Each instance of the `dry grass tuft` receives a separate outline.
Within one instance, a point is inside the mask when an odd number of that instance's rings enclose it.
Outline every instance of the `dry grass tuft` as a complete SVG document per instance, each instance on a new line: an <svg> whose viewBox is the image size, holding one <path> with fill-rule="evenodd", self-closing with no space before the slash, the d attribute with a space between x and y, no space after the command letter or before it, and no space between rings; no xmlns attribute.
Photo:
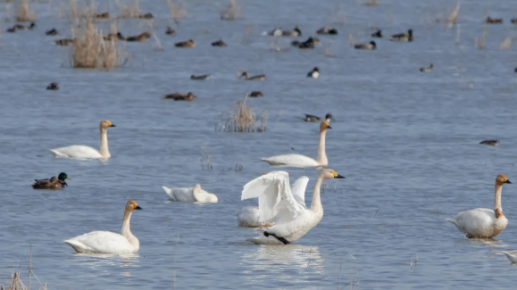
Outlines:
<svg viewBox="0 0 517 290"><path fill-rule="evenodd" d="M265 132L267 128L267 113L265 110L261 115L260 121L255 119L255 114L253 110L250 106L246 106L248 94L246 93L244 100L240 101L235 104L226 121L224 128L224 132Z"/></svg>
<svg viewBox="0 0 517 290"><path fill-rule="evenodd" d="M500 45L499 48L501 50L510 50L512 46L512 37L510 36L506 38L505 39Z"/></svg>
<svg viewBox="0 0 517 290"><path fill-rule="evenodd" d="M237 6L236 4L236 0L231 0L229 5L228 6L225 11L221 12L221 19L224 20L230 20L230 21L242 18L242 14L240 10Z"/></svg>
<svg viewBox="0 0 517 290"><path fill-rule="evenodd" d="M118 12L118 17L123 18L139 18L141 14L140 4L139 0L135 0L135 2L126 4L121 3L117 0L116 0L116 4L119 14Z"/></svg>
<svg viewBox="0 0 517 290"><path fill-rule="evenodd" d="M449 24L456 24L460 8L460 3L458 3L456 7L451 13L447 19L446 22Z"/></svg>
<svg viewBox="0 0 517 290"><path fill-rule="evenodd" d="M94 5L94 4L93 0L88 7L88 5L84 5L78 6L76 0L69 0L69 11L68 15L69 19L86 18L94 18L97 13L96 9Z"/></svg>
<svg viewBox="0 0 517 290"><path fill-rule="evenodd" d="M483 30L482 34L480 38L476 38L476 45L477 49L482 50L485 48L485 43L487 34L487 30L486 26Z"/></svg>
<svg viewBox="0 0 517 290"><path fill-rule="evenodd" d="M235 165L235 172L241 172L243 169L243 165L239 162L238 161Z"/></svg>
<svg viewBox="0 0 517 290"><path fill-rule="evenodd" d="M74 40L72 48L72 55L70 59L70 66L74 68L100 68L109 70L123 65L125 61L125 53L117 46L117 42L113 40L104 40L102 35L94 23L93 18L85 18L87 19L82 19L76 27L72 27L72 36Z"/></svg>
<svg viewBox="0 0 517 290"><path fill-rule="evenodd" d="M17 10L16 11L16 21L21 22L33 22L37 20L36 13L32 11L29 9L28 0L21 0L20 4Z"/></svg>
<svg viewBox="0 0 517 290"><path fill-rule="evenodd" d="M176 5L171 1L173 0L167 0L168 5L169 7L169 11L174 22L177 23L183 18L187 16L187 10L186 6L182 3L176 4Z"/></svg>
<svg viewBox="0 0 517 290"><path fill-rule="evenodd" d="M201 147L201 150L203 154L203 156L200 160L202 168L202 170L213 170L213 166L211 162L211 159L209 154L205 147Z"/></svg>

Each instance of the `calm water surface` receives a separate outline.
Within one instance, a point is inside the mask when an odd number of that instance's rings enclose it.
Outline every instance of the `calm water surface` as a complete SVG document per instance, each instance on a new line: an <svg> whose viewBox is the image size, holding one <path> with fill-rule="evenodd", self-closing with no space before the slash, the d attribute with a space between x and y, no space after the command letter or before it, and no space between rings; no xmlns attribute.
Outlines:
<svg viewBox="0 0 517 290"><path fill-rule="evenodd" d="M495 243L469 242L445 219L464 209L493 206L493 185L496 174L503 173L516 181L517 103L516 50L502 51L497 48L505 38L517 34L509 19L516 16L514 0L462 2L459 25L449 29L435 19L446 15L456 4L449 1L382 1L378 7L366 7L359 1L239 1L244 19L230 23L218 20L226 1L187 0L188 16L176 27L177 36L165 36L165 26L172 25L165 0L141 3L142 11L155 14L155 21L121 20L118 24L123 35L137 34L152 27L164 48L161 52L153 39L145 43L128 43L125 48L130 60L124 67L110 72L70 69L67 64L68 48L58 47L43 32L55 26L64 38L70 35L70 23L64 16L66 4L55 1L32 5L38 12L38 29L0 36L0 161L1 188L0 284L5 284L11 272L20 269L26 275L31 247L34 272L53 289L335 289L353 281L363 289L514 289L517 270L497 251L517 249L517 212L516 185L506 185L502 200L510 224ZM239 201L243 184L272 168L258 160L262 157L294 152L316 157L318 125L300 121L305 113L323 115L330 112L336 117L326 137L330 166L348 179L326 181L323 197L325 216L319 225L293 245L280 247L251 245L244 241L257 233L253 229L237 228L235 214L243 205L255 205L256 201ZM76 255L62 240L94 230L120 231L124 203L135 198L144 209L132 215L132 232L140 239L141 247L138 257L96 257ZM245 91L262 90L265 97L248 101L258 114L267 109L268 131L260 134L234 134L214 131ZM275 27L289 29L300 24L305 38L320 27L334 23L340 34L335 37L320 36L322 42L314 51L270 52L272 38L260 34ZM101 119L109 119L118 127L109 129L110 160L106 162L55 159L46 149L75 144L98 146L98 125ZM219 204L168 203L161 185L185 187L197 183L219 196ZM355 51L348 44L350 34L355 41L366 41L378 26L388 35L414 28L414 43L393 43L385 39L378 40L378 51ZM56 175L63 170L72 178L67 189L58 192L34 191L30 186L32 179ZM485 16L503 17L506 24L488 26L486 50L476 50L474 41L482 35ZM162 94L190 91L199 96L193 104L161 100ZM291 176L309 175L308 205L317 171L310 169L288 169ZM252 74L268 74L265 82L238 81L237 74L245 69ZM173 43L191 38L197 42L196 49L175 49ZM202 170L202 146L209 152L214 170ZM189 81L190 74L213 74L208 82ZM499 147L479 146L479 141L490 138L501 139ZM115 3L97 3L99 11L117 12ZM322 70L319 80L304 77L316 65ZM209 43L222 37L228 48L212 48ZM422 75L417 68L435 63L434 72ZM61 91L45 91L49 82L60 82ZM291 39L279 38L276 45L287 48ZM100 21L100 26L107 31L110 21ZM235 172L235 164L242 164L244 170ZM331 51L336 57L325 57L325 51ZM6 21L2 30L13 24Z"/></svg>

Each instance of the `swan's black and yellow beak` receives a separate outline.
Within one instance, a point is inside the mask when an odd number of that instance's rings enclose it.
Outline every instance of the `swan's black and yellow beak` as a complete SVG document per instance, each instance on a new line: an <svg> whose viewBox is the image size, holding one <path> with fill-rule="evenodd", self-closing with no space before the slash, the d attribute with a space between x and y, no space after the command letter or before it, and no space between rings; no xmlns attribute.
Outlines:
<svg viewBox="0 0 517 290"><path fill-rule="evenodd" d="M112 124L108 127L116 127L116 125Z"/></svg>
<svg viewBox="0 0 517 290"><path fill-rule="evenodd" d="M345 177L339 174L336 176L335 177L335 178L344 179L345 179Z"/></svg>
<svg viewBox="0 0 517 290"><path fill-rule="evenodd" d="M142 210L142 208L141 207L137 205L138 206L134 209L137 210Z"/></svg>
<svg viewBox="0 0 517 290"><path fill-rule="evenodd" d="M504 183L511 184L513 183L509 180L508 180Z"/></svg>
<svg viewBox="0 0 517 290"><path fill-rule="evenodd" d="M333 128L329 125L327 125L327 129L331 129Z"/></svg>

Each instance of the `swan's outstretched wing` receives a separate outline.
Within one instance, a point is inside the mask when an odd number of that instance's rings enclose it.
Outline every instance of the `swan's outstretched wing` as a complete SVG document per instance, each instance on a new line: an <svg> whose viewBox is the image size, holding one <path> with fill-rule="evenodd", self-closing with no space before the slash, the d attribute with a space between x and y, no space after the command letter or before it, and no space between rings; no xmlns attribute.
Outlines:
<svg viewBox="0 0 517 290"><path fill-rule="evenodd" d="M306 210L306 207L297 201L293 195L290 186L288 173L284 171L274 171L261 176L247 183L243 188L241 199L258 198L259 200L259 220L262 222L266 222L270 221L274 218L276 220L280 218L283 220L287 220L296 218L300 212Z"/></svg>
<svg viewBox="0 0 517 290"><path fill-rule="evenodd" d="M295 199L300 203L304 205L305 205L305 194L307 185L310 179L306 176L302 176L297 179L292 185L291 189Z"/></svg>

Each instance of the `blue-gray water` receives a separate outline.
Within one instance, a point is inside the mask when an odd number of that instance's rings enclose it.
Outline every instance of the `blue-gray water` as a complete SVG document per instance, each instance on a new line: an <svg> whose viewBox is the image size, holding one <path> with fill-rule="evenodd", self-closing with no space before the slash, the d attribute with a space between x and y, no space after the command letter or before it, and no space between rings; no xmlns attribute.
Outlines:
<svg viewBox="0 0 517 290"><path fill-rule="evenodd" d="M517 32L508 19L516 17L514 1L462 1L458 25L451 28L434 20L447 15L457 4L449 1L382 1L378 7L365 7L361 1L237 1L244 19L232 22L222 21L218 17L228 1L185 1L189 13L176 28L177 36L165 36L165 26L173 24L164 1L141 1L142 12L153 12L154 21L120 20L120 32L131 36L153 27L164 49L159 52L155 40L125 45L130 61L123 67L110 72L70 69L67 64L69 48L57 47L53 40L70 35L70 23L65 16L68 1L32 4L38 11L37 29L0 35L0 156L1 164L0 283L5 285L10 273L20 268L26 276L31 247L34 272L53 289L335 289L353 281L363 289L513 289L517 268L497 251L517 249L515 184L504 187L503 205L510 224L494 244L468 241L445 219L464 209L493 206L493 186L496 175L504 172L510 180L517 180L515 164L517 136L515 129L517 102L516 50L499 51L499 43ZM348 179L326 181L323 199L325 214L320 224L292 246L255 246L245 242L256 230L237 227L235 213L243 206L257 201L240 202L242 185L271 168L259 158L294 152L316 157L318 125L300 121L305 113L323 115L330 112L336 117L327 135L327 152L331 167ZM132 230L142 243L138 258L76 256L62 240L94 230L120 231L124 203L133 198L145 209L133 215ZM266 97L247 101L258 114L267 109L268 131L260 134L231 134L213 130L245 92L260 89ZM277 26L288 30L299 24L305 37L329 23L339 29L339 36L321 36L322 43L310 51L271 52L272 38L260 34ZM75 144L99 146L98 125L101 119L109 119L118 126L108 131L111 159L105 163L54 158L46 149ZM185 187L197 183L219 196L219 204L167 203L161 185ZM367 41L378 26L388 35L414 28L414 43L392 43L385 38L377 41L378 51L355 51L348 43L350 33L355 41ZM64 191L35 191L30 187L32 179L56 175L63 170L73 179ZM504 18L505 24L488 26L485 51L474 47L485 27L482 21L488 16ZM192 104L162 100L162 94L193 91L198 97ZM312 169L287 169L293 178L305 174L311 178L307 195L308 204L317 172ZM248 82L237 79L237 73L267 74L266 82ZM197 42L196 49L176 49L173 43L191 38ZM202 170L202 146L209 152L214 170ZM117 14L116 3L97 3L99 10ZM189 81L190 74L213 74L208 82ZM478 145L481 139L500 139L498 148ZM314 65L322 70L319 80L305 78ZM210 43L222 37L228 48L211 48ZM61 91L45 91L49 82L60 82ZM43 33L54 26L62 35L50 38ZM418 68L434 63L434 72L423 75ZM280 38L277 45L288 48L291 38ZM111 21L99 21L106 32ZM336 57L324 56L327 49ZM244 170L235 172L237 162ZM2 24L4 31L13 21Z"/></svg>

